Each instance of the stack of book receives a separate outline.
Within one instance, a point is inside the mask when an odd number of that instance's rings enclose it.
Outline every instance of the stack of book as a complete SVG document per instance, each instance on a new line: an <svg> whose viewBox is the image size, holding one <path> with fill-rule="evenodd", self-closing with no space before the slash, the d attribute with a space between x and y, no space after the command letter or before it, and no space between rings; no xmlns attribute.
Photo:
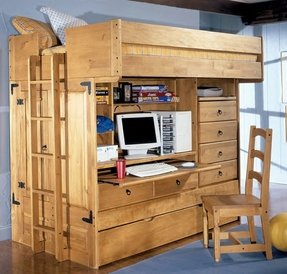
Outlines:
<svg viewBox="0 0 287 274"><path fill-rule="evenodd" d="M97 86L96 89L96 98L97 104L109 104L109 91L108 87L102 86Z"/></svg>
<svg viewBox="0 0 287 274"><path fill-rule="evenodd" d="M133 85L132 88L132 101L136 103L150 103L155 102L153 103L164 102L173 102L176 97L175 96L174 92L168 91L167 86L163 84L158 84L160 85Z"/></svg>

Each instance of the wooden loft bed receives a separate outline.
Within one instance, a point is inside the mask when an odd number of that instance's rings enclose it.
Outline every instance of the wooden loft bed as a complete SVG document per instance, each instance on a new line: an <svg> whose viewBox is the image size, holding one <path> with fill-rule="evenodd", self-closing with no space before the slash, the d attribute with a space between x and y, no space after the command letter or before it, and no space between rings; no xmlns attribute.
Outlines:
<svg viewBox="0 0 287 274"><path fill-rule="evenodd" d="M9 39L11 135L11 190L13 199L12 210L12 240L32 247L36 251L45 251L56 255L57 260L68 259L94 268L197 233L202 232L201 195L217 193L231 194L239 192L239 108L238 104L239 82L257 82L262 80L262 38L251 37L116 20L66 30L66 46L40 50L38 33L13 36ZM100 180L104 175L110 177L115 166L114 161L97 164L96 151L99 144L114 144L115 137L114 132L96 134L96 115L105 115L112 119L119 109L129 112L140 109L145 111L158 110L173 111L192 110L192 151L174 155L166 155L159 159L166 160L182 159L195 161L206 166L190 173L186 171L140 180L129 177L123 183L107 184ZM58 231L64 226L60 245L65 251L55 253L55 239L47 235L36 238L43 242L37 246L33 244L32 229L34 211L30 201L31 193L31 164L30 145L36 143L47 154L54 141L61 147L61 171L63 220L58 220ZM177 102L158 104L114 104L112 90L122 81L127 81L133 84L166 84L181 99ZM41 220L46 227L55 223L53 211L55 207L53 199L43 199ZM224 90L223 96L201 98L196 94L199 85L208 86L218 86ZM31 130L32 120L43 124L49 120L50 113L59 119L54 125L57 133L49 134L49 126L38 126L32 134L22 134ZM97 87L107 88L110 92L110 104L97 105L95 93ZM51 192L55 191L48 179L52 178L49 169L52 165L44 161L38 170L49 170L40 184ZM58 110L52 109L48 83L57 87L56 94L60 91ZM34 99L34 110L45 117L31 117L29 110ZM40 98L30 96L32 88L40 94ZM142 163L150 160L131 160L128 164ZM37 142L31 140L38 134ZM21 134L24 138L16 138Z"/></svg>
<svg viewBox="0 0 287 274"><path fill-rule="evenodd" d="M262 40L258 37L251 37L172 27L131 22L119 20L114 20L109 22L86 26L67 30L67 43L68 77L81 77L108 76L134 76L135 70L138 77L193 77L232 78L254 80L262 80Z"/></svg>

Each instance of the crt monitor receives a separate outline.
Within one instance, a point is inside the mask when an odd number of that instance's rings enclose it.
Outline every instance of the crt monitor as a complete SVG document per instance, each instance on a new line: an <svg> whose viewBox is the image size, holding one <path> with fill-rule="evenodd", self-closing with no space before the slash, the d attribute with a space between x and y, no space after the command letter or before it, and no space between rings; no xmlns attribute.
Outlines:
<svg viewBox="0 0 287 274"><path fill-rule="evenodd" d="M116 117L118 136L119 143L119 147L123 150L127 150L128 155L142 155L146 154L149 149L155 148L161 145L159 128L158 117L156 113L141 112L139 113L130 113L118 114Z"/></svg>

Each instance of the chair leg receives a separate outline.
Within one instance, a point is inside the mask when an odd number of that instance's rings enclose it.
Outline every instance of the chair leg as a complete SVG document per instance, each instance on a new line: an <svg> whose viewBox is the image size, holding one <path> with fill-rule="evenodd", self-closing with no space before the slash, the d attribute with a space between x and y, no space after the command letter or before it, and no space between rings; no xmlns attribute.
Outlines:
<svg viewBox="0 0 287 274"><path fill-rule="evenodd" d="M202 206L203 212L203 243L205 248L208 248L209 244L208 230L209 226L208 219L208 214L204 206L204 205Z"/></svg>
<svg viewBox="0 0 287 274"><path fill-rule="evenodd" d="M219 218L219 213L216 209L214 212L214 257L216 262L219 262L220 260L221 255L220 254L220 235Z"/></svg>
<svg viewBox="0 0 287 274"><path fill-rule="evenodd" d="M248 223L248 227L250 236L250 239L251 243L256 243L257 240L256 235L254 220L254 216L247 216Z"/></svg>
<svg viewBox="0 0 287 274"><path fill-rule="evenodd" d="M269 221L268 213L263 213L261 216L262 227L262 231L264 243L265 247L266 257L268 260L271 260L273 256L272 253L272 247L270 234Z"/></svg>

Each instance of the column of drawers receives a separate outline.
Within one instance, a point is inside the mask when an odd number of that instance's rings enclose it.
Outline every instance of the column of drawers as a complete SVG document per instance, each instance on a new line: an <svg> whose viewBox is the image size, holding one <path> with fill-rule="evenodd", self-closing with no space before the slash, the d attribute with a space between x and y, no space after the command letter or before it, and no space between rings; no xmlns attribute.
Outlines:
<svg viewBox="0 0 287 274"><path fill-rule="evenodd" d="M237 166L238 150L237 142L238 130L236 99L226 100L211 100L209 101L205 99L199 99L198 115L199 153L199 162L204 164L215 163L219 163L222 167L219 169L201 173L199 177L199 185L200 187L225 181L236 179L238 178L238 168Z"/></svg>

